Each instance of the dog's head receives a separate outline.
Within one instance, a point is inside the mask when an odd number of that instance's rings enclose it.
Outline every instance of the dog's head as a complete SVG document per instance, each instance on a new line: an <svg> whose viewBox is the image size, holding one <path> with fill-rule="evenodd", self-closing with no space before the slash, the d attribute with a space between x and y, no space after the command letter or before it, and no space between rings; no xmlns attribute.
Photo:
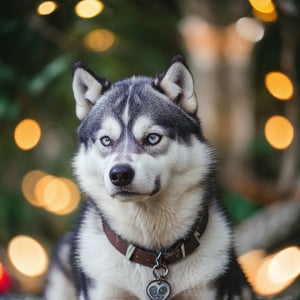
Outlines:
<svg viewBox="0 0 300 300"><path fill-rule="evenodd" d="M121 201L145 201L150 198L169 193L171 189L184 192L199 184L208 171L212 161L210 149L203 138L199 122L196 116L197 104L192 76L181 57L176 56L172 61L166 72L153 78L145 77L132 77L112 84L108 81L97 76L81 63L75 64L73 79L73 90L76 103L76 115L81 121L78 131L79 141L79 148L74 160L74 168L80 184L84 191L96 201L101 201L102 196L115 198Z"/></svg>

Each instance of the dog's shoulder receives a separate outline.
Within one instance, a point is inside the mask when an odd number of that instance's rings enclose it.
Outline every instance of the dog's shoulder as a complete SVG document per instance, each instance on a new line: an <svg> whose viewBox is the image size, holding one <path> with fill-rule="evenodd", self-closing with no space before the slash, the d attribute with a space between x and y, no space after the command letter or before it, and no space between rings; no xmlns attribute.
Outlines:
<svg viewBox="0 0 300 300"><path fill-rule="evenodd" d="M89 198L88 198L83 201L77 219L75 223L72 232L69 234L71 235L70 240L71 246L70 244L71 251L70 253L71 257L71 261L75 261L75 265L79 259L79 255L82 250L82 245L83 247L85 235L90 236L88 235L95 234L99 234L102 232L101 228L101 218L100 213L95 203Z"/></svg>
<svg viewBox="0 0 300 300"><path fill-rule="evenodd" d="M85 241L84 239L89 237L93 230L93 226L100 218L97 208L93 201L89 197L83 201L81 206L77 220L70 235L70 258L72 271L76 289L78 293L87 294L88 290L93 284L93 280L85 273L84 268L82 264L81 255L84 250ZM97 225L94 229L98 231L99 229Z"/></svg>

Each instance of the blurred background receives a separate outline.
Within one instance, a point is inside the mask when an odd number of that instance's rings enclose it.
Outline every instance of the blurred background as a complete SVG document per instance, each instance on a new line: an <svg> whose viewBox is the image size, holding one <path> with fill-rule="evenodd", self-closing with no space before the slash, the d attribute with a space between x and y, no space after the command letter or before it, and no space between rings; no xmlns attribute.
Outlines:
<svg viewBox="0 0 300 300"><path fill-rule="evenodd" d="M236 230L236 242L239 259L259 299L300 299L300 165L299 124L300 108L299 89L300 73L300 4L298 0L151 0L102 0L61 0L53 1L11 0L0 2L0 237L0 299L33 299L41 297L47 268L53 247L70 228L78 212L77 208L84 196L79 192L72 175L71 160L76 147L76 128L79 122L76 118L71 88L72 64L79 60L83 61L99 75L113 81L135 74L156 75L164 70L173 56L179 53L184 56L194 75L199 105L199 113L205 134L212 145L217 149L221 192Z"/></svg>

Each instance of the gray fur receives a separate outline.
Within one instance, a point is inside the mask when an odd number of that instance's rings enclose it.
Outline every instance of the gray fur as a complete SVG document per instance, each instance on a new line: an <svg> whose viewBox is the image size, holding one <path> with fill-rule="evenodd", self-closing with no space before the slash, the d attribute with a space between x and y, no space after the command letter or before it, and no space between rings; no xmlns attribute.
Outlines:
<svg viewBox="0 0 300 300"><path fill-rule="evenodd" d="M196 115L197 105L192 76L181 57L175 57L165 72L153 78L143 76L133 77L113 83L99 77L80 63L75 65L73 80L73 89L76 105L76 113L81 122L78 131L79 146L73 161L74 171L80 186L87 196L82 208L79 219L69 238L69 254L72 284L61 287L54 278L59 268L64 275L64 269L57 258L53 261L49 274L45 295L46 300L67 299L93 300L116 299L147 299L146 286L153 278L152 269L129 261L112 246L104 234L101 223L103 218L119 236L131 243L158 253L164 249L172 247L178 240L187 238L203 210L208 208L209 218L207 227L200 239L200 245L194 252L183 259L169 266L168 280L172 287L172 292L169 299L198 299L202 300L233 299L241 295L241 286L248 286L235 258L230 223L218 198L216 184L214 151L208 144L202 134L200 123ZM69 297L69 290L76 290L77 296Z"/></svg>

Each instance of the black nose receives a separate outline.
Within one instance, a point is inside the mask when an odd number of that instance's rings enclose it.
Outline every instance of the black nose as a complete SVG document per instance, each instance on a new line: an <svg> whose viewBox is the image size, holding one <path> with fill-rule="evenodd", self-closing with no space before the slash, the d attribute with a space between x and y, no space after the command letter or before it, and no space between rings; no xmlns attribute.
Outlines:
<svg viewBox="0 0 300 300"><path fill-rule="evenodd" d="M118 186L125 186L132 182L135 173L131 166L127 164L121 164L115 166L111 169L109 174L111 182L115 185Z"/></svg>

